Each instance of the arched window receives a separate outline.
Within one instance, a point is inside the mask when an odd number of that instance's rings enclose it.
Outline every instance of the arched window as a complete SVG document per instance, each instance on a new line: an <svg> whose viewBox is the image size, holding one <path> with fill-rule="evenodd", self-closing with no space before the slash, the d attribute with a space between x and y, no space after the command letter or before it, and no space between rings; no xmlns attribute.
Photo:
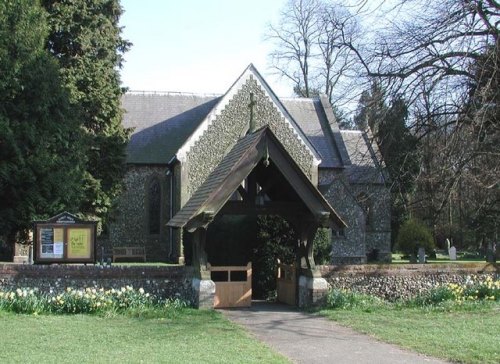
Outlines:
<svg viewBox="0 0 500 364"><path fill-rule="evenodd" d="M372 215L373 211L371 199L369 197L366 193L362 192L357 196L357 200L359 204L362 208L365 214L365 223L367 227L371 226L372 222Z"/></svg>
<svg viewBox="0 0 500 364"><path fill-rule="evenodd" d="M147 192L148 204L147 203L148 211L148 228L149 234L160 234L161 214L161 186L160 181L158 177L155 177L149 181L147 188Z"/></svg>

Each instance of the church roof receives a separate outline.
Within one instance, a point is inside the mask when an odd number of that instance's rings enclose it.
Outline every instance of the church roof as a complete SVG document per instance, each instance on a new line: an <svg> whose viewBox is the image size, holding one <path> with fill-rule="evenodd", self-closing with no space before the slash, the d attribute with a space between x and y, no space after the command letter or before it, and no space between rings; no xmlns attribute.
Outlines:
<svg viewBox="0 0 500 364"><path fill-rule="evenodd" d="M209 95L182 93L161 93L133 92L122 96L122 106L124 110L123 126L133 130L127 149L127 164L167 164L172 160L209 115L219 108L226 95ZM295 127L297 132L307 144L311 145L313 154L317 154L321 161L318 168L346 168L351 182L366 183L383 183L383 177L379 171L380 154L375 144L362 133L355 131L340 131L327 98L306 99L302 98L286 98L278 99L252 65L244 72L252 72L261 79L263 85L278 106Z"/></svg>
<svg viewBox="0 0 500 364"><path fill-rule="evenodd" d="M220 100L221 96L178 93L127 93L122 98L122 106L125 110L123 122L124 127L133 129L131 139L127 149L127 162L133 164L167 164L183 144ZM325 168L339 168L344 166L343 159L331 139L329 132L330 125L319 99L286 98L281 100L283 105L302 130L305 135L320 155L322 161L319 166Z"/></svg>
<svg viewBox="0 0 500 364"><path fill-rule="evenodd" d="M209 95L201 95L181 93L128 93L122 96L122 105L124 111L123 123L124 127L133 129L132 136L127 148L127 163L136 164L167 164L181 146L218 102L221 96Z"/></svg>
<svg viewBox="0 0 500 364"><path fill-rule="evenodd" d="M351 162L350 166L346 168L346 172L351 183L367 183L384 184L384 176L381 172L382 165L378 162L383 160L382 159L376 142L365 132L354 130L341 130L341 134L348 152L349 157Z"/></svg>

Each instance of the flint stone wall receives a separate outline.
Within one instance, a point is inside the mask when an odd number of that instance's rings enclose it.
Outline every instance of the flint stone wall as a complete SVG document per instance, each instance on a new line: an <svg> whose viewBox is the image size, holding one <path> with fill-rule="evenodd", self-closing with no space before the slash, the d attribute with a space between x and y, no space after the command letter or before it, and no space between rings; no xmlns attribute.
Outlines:
<svg viewBox="0 0 500 364"><path fill-rule="evenodd" d="M147 266L128 267L118 266L104 267L91 265L34 265L0 264L0 289L33 288L37 287L41 292L62 292L68 287L77 289L90 287L109 289L113 288L118 289L129 285L137 289L142 287L147 292L161 298L181 298L192 303L193 296L191 284L194 273L192 267L182 266L165 266L161 267Z"/></svg>
<svg viewBox="0 0 500 364"><path fill-rule="evenodd" d="M473 279L477 276L484 278L487 276L500 277L500 268L499 264L477 263L466 264L462 263L448 264L430 264L378 265L372 264L366 265L320 266L321 274L333 288L350 290L376 296L391 301L395 301L399 299L407 299L428 291L437 285L449 283L464 284L468 279Z"/></svg>
<svg viewBox="0 0 500 364"><path fill-rule="evenodd" d="M286 121L258 83L255 78L250 77L228 103L203 134L194 144L187 154L188 178L187 194L191 196L230 150L241 136L248 130L250 118L250 94L254 93L255 101L253 118L257 129L267 124L287 151L307 176L311 179L314 162L314 158L296 132Z"/></svg>
<svg viewBox="0 0 500 364"><path fill-rule="evenodd" d="M112 221L109 226L109 235L98 239L98 244L104 246L107 255L111 256L112 247L131 246L146 247L146 256L148 261L167 261L173 252L170 252L169 229L166 225L169 219L169 180L166 176L166 166L141 166L129 165L124 180L124 190L121 195ZM147 189L150 182L154 178L158 178L161 188L160 234L150 234L148 230L148 212Z"/></svg>

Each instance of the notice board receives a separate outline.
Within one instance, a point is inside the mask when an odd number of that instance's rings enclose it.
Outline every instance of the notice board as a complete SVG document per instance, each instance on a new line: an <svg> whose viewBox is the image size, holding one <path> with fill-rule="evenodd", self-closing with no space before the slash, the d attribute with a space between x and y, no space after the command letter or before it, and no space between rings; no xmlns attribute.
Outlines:
<svg viewBox="0 0 500 364"><path fill-rule="evenodd" d="M34 224L34 263L95 263L96 229L97 223L94 221L84 221L69 213L65 212L44 221L35 221Z"/></svg>

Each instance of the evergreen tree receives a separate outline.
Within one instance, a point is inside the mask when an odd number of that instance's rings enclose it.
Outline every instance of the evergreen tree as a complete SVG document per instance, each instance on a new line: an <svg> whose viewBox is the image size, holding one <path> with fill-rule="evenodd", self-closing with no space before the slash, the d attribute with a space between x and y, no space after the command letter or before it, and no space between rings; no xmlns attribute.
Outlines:
<svg viewBox="0 0 500 364"><path fill-rule="evenodd" d="M359 130L367 130L369 127L373 134L377 134L378 125L385 116L387 112L387 107L385 103L385 94L379 83L375 82L372 82L370 91L366 90L362 91L354 119L354 123Z"/></svg>
<svg viewBox="0 0 500 364"><path fill-rule="evenodd" d="M384 160L386 168L390 178L392 198L391 226L394 239L402 222L408 218L409 206L409 202L413 193L416 178L419 171L418 140L416 136L411 132L407 125L408 112L408 108L405 102L402 98L398 97L392 101L384 117L378 123L377 131L375 135L379 149Z"/></svg>
<svg viewBox="0 0 500 364"><path fill-rule="evenodd" d="M78 206L81 200L82 165L85 161L80 142L81 129L77 120L78 116L69 104L68 95L61 82L57 63L45 48L48 31L45 12L35 0L12 0L0 4L0 98L0 232L9 243L27 239L27 232L33 219L48 217L65 209L71 210L73 206Z"/></svg>
<svg viewBox="0 0 500 364"><path fill-rule="evenodd" d="M49 14L50 35L47 44L49 50L59 62L62 69L63 79L70 91L71 103L81 110L82 117L81 122L86 134L85 139L87 147L87 159L84 190L85 199L79 210L84 214L105 220L115 199L120 191L124 171L125 151L129 134L121 125L122 113L120 102L122 92L118 70L122 63L122 56L131 44L120 37L119 18L122 11L118 0L42 0L43 5Z"/></svg>

